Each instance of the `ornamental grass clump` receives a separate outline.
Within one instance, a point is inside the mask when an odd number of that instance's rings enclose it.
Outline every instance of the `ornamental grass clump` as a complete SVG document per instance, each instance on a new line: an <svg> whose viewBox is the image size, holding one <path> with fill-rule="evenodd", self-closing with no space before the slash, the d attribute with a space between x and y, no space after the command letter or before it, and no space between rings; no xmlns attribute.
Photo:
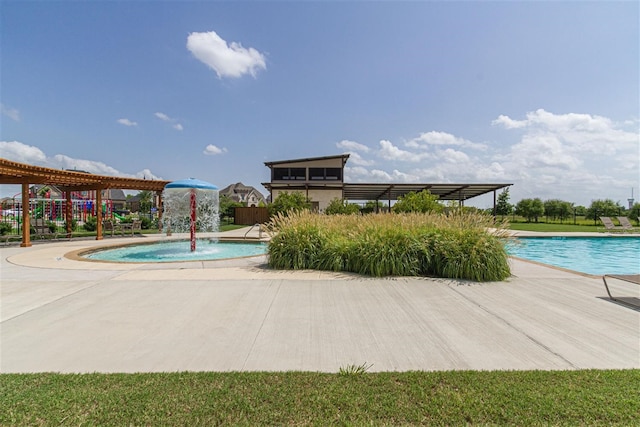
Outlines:
<svg viewBox="0 0 640 427"><path fill-rule="evenodd" d="M507 254L503 242L504 226L494 224L492 217L476 213L462 213L457 211L449 214L397 213L373 214L363 216L353 215L320 215L307 212L291 213L274 217L268 227L272 235L268 250L269 266L279 269L312 269L334 271L344 271L379 277L384 276L429 276L480 281L505 280L510 274Z"/></svg>

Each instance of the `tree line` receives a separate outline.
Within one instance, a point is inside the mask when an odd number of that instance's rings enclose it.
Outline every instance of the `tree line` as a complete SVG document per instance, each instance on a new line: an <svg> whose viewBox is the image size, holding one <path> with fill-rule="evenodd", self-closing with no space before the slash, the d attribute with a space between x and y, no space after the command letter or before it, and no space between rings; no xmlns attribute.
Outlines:
<svg viewBox="0 0 640 427"><path fill-rule="evenodd" d="M538 222L542 216L555 221L559 220L562 222L576 216L582 217L596 221L599 217L604 216L608 217L625 216L638 222L640 215L640 203L635 203L630 209L626 208L618 202L608 199L603 199L593 200L589 207L577 205L571 202L555 199L551 199L543 201L539 198L529 198L523 199L514 205L509 202L510 197L508 187L502 193L498 195L496 206L496 214L506 218L514 214L524 218L529 222Z"/></svg>

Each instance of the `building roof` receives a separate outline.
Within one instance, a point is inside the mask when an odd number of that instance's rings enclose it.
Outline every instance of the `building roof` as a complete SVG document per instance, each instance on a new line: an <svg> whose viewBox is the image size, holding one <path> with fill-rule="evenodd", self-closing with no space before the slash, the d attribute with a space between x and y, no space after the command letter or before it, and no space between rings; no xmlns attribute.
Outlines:
<svg viewBox="0 0 640 427"><path fill-rule="evenodd" d="M296 159L267 162L263 163L270 168L275 165L291 163L298 163L315 161L322 160L338 159L342 159L343 166L345 165L350 155L348 154L339 155L316 157L304 158Z"/></svg>
<svg viewBox="0 0 640 427"><path fill-rule="evenodd" d="M345 199L350 200L397 200L399 197L411 192L419 192L428 189L430 193L438 196L440 200L466 200L513 185L508 183L490 184L468 183L454 184L456 183L411 183L345 183L343 187L343 194Z"/></svg>
<svg viewBox="0 0 640 427"><path fill-rule="evenodd" d="M157 191L162 191L169 181L140 179L90 174L85 172L62 170L36 166L15 162L0 157L0 184L40 184L53 185L63 189L73 191L110 189L108 188Z"/></svg>

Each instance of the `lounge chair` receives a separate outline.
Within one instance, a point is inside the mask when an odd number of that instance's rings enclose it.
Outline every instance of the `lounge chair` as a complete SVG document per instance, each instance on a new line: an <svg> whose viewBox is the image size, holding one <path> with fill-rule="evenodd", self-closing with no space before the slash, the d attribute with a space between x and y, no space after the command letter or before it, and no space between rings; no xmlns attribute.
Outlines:
<svg viewBox="0 0 640 427"><path fill-rule="evenodd" d="M610 299L617 302L630 306L637 308L640 308L640 299L636 297L616 297L612 296L607 279L614 279L635 284L640 286L640 274L633 275L604 275L603 280L605 287Z"/></svg>
<svg viewBox="0 0 640 427"><path fill-rule="evenodd" d="M617 218L621 225L622 229L626 230L627 231L634 231L635 229L627 217L619 216Z"/></svg>
<svg viewBox="0 0 640 427"><path fill-rule="evenodd" d="M109 232L113 237L114 233L114 232L118 232L123 235L124 235L124 229L118 224L117 224L112 220L104 220L103 223L103 232L105 233Z"/></svg>
<svg viewBox="0 0 640 427"><path fill-rule="evenodd" d="M141 228L142 221L140 220L133 220L131 230L132 235L137 232L140 233L141 233L142 227Z"/></svg>
<svg viewBox="0 0 640 427"><path fill-rule="evenodd" d="M51 230L49 225L43 218L31 219L31 226L35 231L35 236L41 239L46 239L50 238L53 239L57 239L60 234L57 232Z"/></svg>
<svg viewBox="0 0 640 427"><path fill-rule="evenodd" d="M119 225L122 227L123 231L123 236L126 232L130 232L132 236L133 236L135 232L141 233L141 220L133 220L132 222L120 223Z"/></svg>
<svg viewBox="0 0 640 427"><path fill-rule="evenodd" d="M624 230L622 226L617 226L615 225L610 217L600 217L601 222L602 222L605 227L606 230L611 231L622 231Z"/></svg>

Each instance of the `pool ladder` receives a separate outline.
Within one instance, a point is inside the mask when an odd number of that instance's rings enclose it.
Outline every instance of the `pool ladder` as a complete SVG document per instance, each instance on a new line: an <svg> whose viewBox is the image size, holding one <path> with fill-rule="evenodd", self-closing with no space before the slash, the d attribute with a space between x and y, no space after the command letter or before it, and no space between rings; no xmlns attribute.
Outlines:
<svg viewBox="0 0 640 427"><path fill-rule="evenodd" d="M259 240L262 240L262 233L261 224L259 223L255 223L257 224L252 225L250 229L244 234L244 240L248 239L247 238L247 236L257 225L258 229L259 235Z"/></svg>

